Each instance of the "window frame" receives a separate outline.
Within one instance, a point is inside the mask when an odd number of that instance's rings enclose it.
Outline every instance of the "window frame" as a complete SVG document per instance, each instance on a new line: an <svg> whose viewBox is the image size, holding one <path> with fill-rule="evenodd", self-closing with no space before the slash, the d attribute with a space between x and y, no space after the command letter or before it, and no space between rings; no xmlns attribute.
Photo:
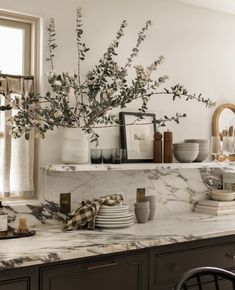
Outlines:
<svg viewBox="0 0 235 290"><path fill-rule="evenodd" d="M42 40L41 31L41 27L42 19L39 17L16 12L13 12L0 9L0 26L2 22L4 26L20 28L25 30L25 40L24 47L25 45L24 58L24 64L23 68L24 72L24 75L30 75L34 76L34 89L36 93L40 91L42 85L41 84L42 67L41 58L42 53L41 38ZM38 158L39 148L39 141L37 137L34 140L34 196L33 200L42 199L41 193L38 192L39 168L39 162ZM21 202L28 201L26 198L16 198L1 198L7 201L7 203ZM28 53L30 55L28 58Z"/></svg>

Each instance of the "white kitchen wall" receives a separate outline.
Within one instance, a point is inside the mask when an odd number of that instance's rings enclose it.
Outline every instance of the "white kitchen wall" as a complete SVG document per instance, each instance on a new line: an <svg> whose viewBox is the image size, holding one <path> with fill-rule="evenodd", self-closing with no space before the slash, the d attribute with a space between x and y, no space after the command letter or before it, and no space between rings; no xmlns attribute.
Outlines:
<svg viewBox="0 0 235 290"><path fill-rule="evenodd" d="M129 25L120 48L119 60L122 64L135 43L137 33L146 20L151 18L153 25L147 33L148 37L142 47L141 52L137 60L138 64L148 65L161 54L167 58L159 74L168 74L170 78L168 86L179 82L184 84L192 92L201 93L206 97L213 98L219 104L227 102L234 102L235 90L235 16L190 5L174 0L79 0L69 0L65 1L59 0L0 0L0 8L35 15L41 17L43 25L43 74L50 69L45 61L47 50L47 35L45 25L51 16L56 19L58 48L56 52L56 67L57 71L65 70L76 71L76 51L74 29L76 7L83 7L85 39L90 50L87 61L83 66L84 74L95 64L113 38L122 20L126 19ZM184 112L188 113L188 118L182 121L180 125L170 124L168 128L174 132L175 141L180 141L186 138L206 138L210 137L211 120L214 109L206 109L204 105L194 102L177 101L173 102L169 96L155 96L149 104L149 111L156 113L159 117L166 114L170 116L178 112ZM51 134L40 144L40 164L60 162L60 155L62 135L62 130ZM113 147L118 145L119 133L117 129L106 129L101 132L100 147ZM126 110L131 111L136 110L138 104L131 104ZM45 76L43 82L45 90L47 86Z"/></svg>

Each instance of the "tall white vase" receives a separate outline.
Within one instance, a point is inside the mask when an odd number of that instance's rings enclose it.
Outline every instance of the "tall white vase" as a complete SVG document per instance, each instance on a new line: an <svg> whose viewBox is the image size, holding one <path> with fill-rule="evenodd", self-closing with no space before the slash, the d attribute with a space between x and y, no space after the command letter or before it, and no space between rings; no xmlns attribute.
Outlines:
<svg viewBox="0 0 235 290"><path fill-rule="evenodd" d="M65 128L64 134L64 138L62 148L62 162L72 164L83 164L88 163L89 159L89 142L87 134L85 134L83 130L79 128Z"/></svg>

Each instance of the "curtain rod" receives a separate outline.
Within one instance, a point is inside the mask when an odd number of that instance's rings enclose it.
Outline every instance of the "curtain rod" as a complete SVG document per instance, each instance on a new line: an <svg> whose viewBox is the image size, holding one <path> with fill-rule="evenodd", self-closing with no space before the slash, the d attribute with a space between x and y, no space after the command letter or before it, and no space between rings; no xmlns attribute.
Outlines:
<svg viewBox="0 0 235 290"><path fill-rule="evenodd" d="M22 75L17 75L5 74L1 74L0 72L0 77L5 77L16 78L20 79L18 78L28 79L32 79L33 81L34 77L32 76L27 75L29 76L24 75L26 76Z"/></svg>

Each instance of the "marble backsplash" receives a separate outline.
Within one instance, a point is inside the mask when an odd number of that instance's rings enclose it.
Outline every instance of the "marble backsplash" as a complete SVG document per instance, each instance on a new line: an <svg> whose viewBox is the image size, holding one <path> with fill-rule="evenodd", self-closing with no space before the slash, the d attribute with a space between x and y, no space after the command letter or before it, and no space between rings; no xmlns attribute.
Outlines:
<svg viewBox="0 0 235 290"><path fill-rule="evenodd" d="M171 212L178 212L191 211L195 202L205 198L210 189L215 188L222 188L222 177L223 173L222 169L212 168L204 168L202 169L170 169L134 171L112 171L100 172L96 171L92 172L57 172L47 171L45 178L45 199L59 203L60 193L71 192L72 210L76 209L79 205L80 201L84 199L96 198L108 194L118 193L124 196L125 202L129 204L132 210L136 199L136 192L137 188L146 188L146 195L155 195L157 200L157 215L160 215Z"/></svg>
<svg viewBox="0 0 235 290"><path fill-rule="evenodd" d="M45 171L45 202L39 203L21 205L9 205L5 204L5 209L10 217L9 226L13 228L17 228L19 217L27 217L29 227L47 224L53 225L66 221L66 216L60 213L59 203L60 193L71 192L71 198L72 210L75 210L83 199L87 199L96 198L108 194L119 193L123 195L125 202L129 204L131 210L133 209L136 198L136 192L137 188L146 188L146 195L155 195L157 200L157 206L156 217L161 215L173 213L179 213L192 211L194 203L206 197L210 189L222 188L222 182L223 170L220 168L203 168L199 169L177 169L145 170L139 171L135 170L125 171L111 171L101 172L97 171L91 172L61 172Z"/></svg>

